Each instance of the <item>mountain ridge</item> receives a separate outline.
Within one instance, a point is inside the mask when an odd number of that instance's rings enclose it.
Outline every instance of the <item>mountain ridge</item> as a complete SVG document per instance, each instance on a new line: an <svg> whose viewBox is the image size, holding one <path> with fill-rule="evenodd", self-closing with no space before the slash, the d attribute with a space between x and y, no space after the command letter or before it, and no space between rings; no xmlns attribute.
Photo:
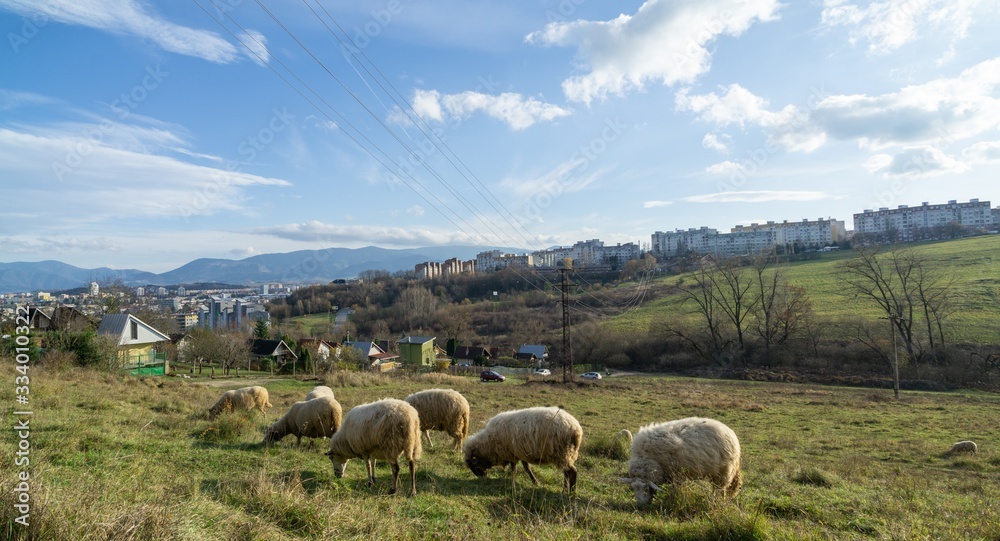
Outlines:
<svg viewBox="0 0 1000 541"><path fill-rule="evenodd" d="M497 248L458 245L400 249L390 249L371 246L360 248L331 248L255 255L239 260L219 258L198 258L167 272L155 273L134 269L113 269L106 267L87 269L54 260L0 263L0 293L13 293L37 291L56 291L86 286L92 281L98 282L120 278L125 285L134 286L146 285L163 286L197 282L251 284L280 282L295 283L319 283L335 279L353 278L367 270L385 270L391 272L413 269L415 265L427 261L441 261L456 257L462 260L474 259L477 253Z"/></svg>

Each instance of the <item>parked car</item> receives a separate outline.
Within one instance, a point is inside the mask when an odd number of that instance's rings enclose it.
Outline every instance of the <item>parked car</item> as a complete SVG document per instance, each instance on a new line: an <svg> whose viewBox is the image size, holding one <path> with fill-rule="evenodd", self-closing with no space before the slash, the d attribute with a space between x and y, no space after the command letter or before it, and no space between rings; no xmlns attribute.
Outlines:
<svg viewBox="0 0 1000 541"><path fill-rule="evenodd" d="M581 378L598 380L602 379L602 375L598 372L588 372L580 375Z"/></svg>
<svg viewBox="0 0 1000 541"><path fill-rule="evenodd" d="M537 376L549 376L551 375L551 371L547 369L538 369L533 373Z"/></svg>
<svg viewBox="0 0 1000 541"><path fill-rule="evenodd" d="M503 375L491 370L484 370L480 375L480 380L484 382L493 381L502 382L506 379Z"/></svg>

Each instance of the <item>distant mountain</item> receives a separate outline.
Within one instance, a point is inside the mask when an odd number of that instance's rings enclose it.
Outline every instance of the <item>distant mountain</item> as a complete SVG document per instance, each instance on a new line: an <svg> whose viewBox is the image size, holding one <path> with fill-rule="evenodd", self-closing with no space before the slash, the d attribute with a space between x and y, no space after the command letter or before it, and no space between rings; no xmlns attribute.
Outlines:
<svg viewBox="0 0 1000 541"><path fill-rule="evenodd" d="M0 293L71 289L109 278L121 278L122 282L130 286L188 284L197 282L246 284L282 282L287 283L324 282L338 278L352 278L366 270L385 270L391 272L413 269L416 264L427 261L441 261L456 257L463 260L474 259L476 254L493 248L470 246L439 246L396 250L371 247L355 249L335 248L253 256L242 260L218 259L198 259L171 271L158 274L131 269L119 270L105 268L83 269L57 261L0 263Z"/></svg>

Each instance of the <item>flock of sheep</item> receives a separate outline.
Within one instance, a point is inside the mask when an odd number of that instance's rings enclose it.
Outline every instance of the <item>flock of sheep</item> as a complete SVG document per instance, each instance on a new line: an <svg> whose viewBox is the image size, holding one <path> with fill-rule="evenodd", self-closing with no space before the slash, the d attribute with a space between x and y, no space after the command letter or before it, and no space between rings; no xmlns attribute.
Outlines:
<svg viewBox="0 0 1000 541"><path fill-rule="evenodd" d="M369 486L375 484L375 460L388 460L392 466L393 478L390 494L398 492L399 455L404 456L409 466L411 497L416 495L415 476L416 463L421 457L423 436L431 444L429 431L444 431L453 438L453 448L462 450L466 466L478 477L484 477L490 468L509 466L513 483L519 461L535 486L539 484L529 464L554 465L564 473L564 490L574 491L577 479L576 463L583 437L582 427L572 415L557 407L534 407L500 413L491 418L482 430L469 437L470 410L468 401L459 392L448 389L429 389L412 394L404 400L385 399L353 407L345 416L330 387L317 386L265 430L263 442L268 446L289 435L311 438L330 438L330 449L326 454L333 464L336 477L343 477L347 463L351 458L365 459ZM621 435L632 441L627 477L620 479L633 489L637 504L646 506L663 486L694 479L708 479L723 497L735 497L742 485L740 442L732 429L717 420L693 417L643 426L633 437L630 431L622 430ZM255 386L227 391L209 410L210 419L223 412L260 410L266 418L266 409L271 406L266 388ZM978 447L973 441L955 443L947 454L964 453L976 454Z"/></svg>
<svg viewBox="0 0 1000 541"><path fill-rule="evenodd" d="M484 477L490 468L509 466L513 483L519 461L534 484L539 484L529 464L553 465L564 473L564 490L574 491L577 479L576 463L583 437L582 427L572 415L557 407L534 407L500 413L491 418L480 432L468 437L470 404L459 392L448 389L429 389L412 394L404 400L385 399L353 407L344 415L329 386L317 386L303 400L292 405L284 415L265 430L263 443L270 445L287 436L330 439L330 449L326 454L333 464L336 477L343 477L348 459L365 459L369 485L374 485L375 460L388 460L392 466L393 478L390 494L397 493L400 466L397 458L404 455L410 471L410 496L416 495L415 464L421 457L423 436L430 442L429 430L443 431L452 437L454 449L462 449L466 466L478 477ZM633 489L638 505L648 504L661 486L693 479L708 479L724 497L734 496L741 487L741 450L737 436L729 427L713 419L694 417L644 426L634 436L627 430L621 431L631 442L631 457L628 464L628 477L620 479ZM209 411L209 416L214 417L223 411L260 410L266 416L266 408L271 407L266 388L256 386L227 391Z"/></svg>

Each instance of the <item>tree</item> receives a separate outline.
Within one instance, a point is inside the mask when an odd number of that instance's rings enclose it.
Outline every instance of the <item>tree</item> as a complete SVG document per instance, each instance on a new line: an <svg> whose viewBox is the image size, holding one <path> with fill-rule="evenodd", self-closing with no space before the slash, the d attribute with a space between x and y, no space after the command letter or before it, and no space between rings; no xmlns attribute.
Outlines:
<svg viewBox="0 0 1000 541"><path fill-rule="evenodd" d="M263 319L257 319L253 329L253 338L258 339L266 339L269 337L270 331L268 323Z"/></svg>

